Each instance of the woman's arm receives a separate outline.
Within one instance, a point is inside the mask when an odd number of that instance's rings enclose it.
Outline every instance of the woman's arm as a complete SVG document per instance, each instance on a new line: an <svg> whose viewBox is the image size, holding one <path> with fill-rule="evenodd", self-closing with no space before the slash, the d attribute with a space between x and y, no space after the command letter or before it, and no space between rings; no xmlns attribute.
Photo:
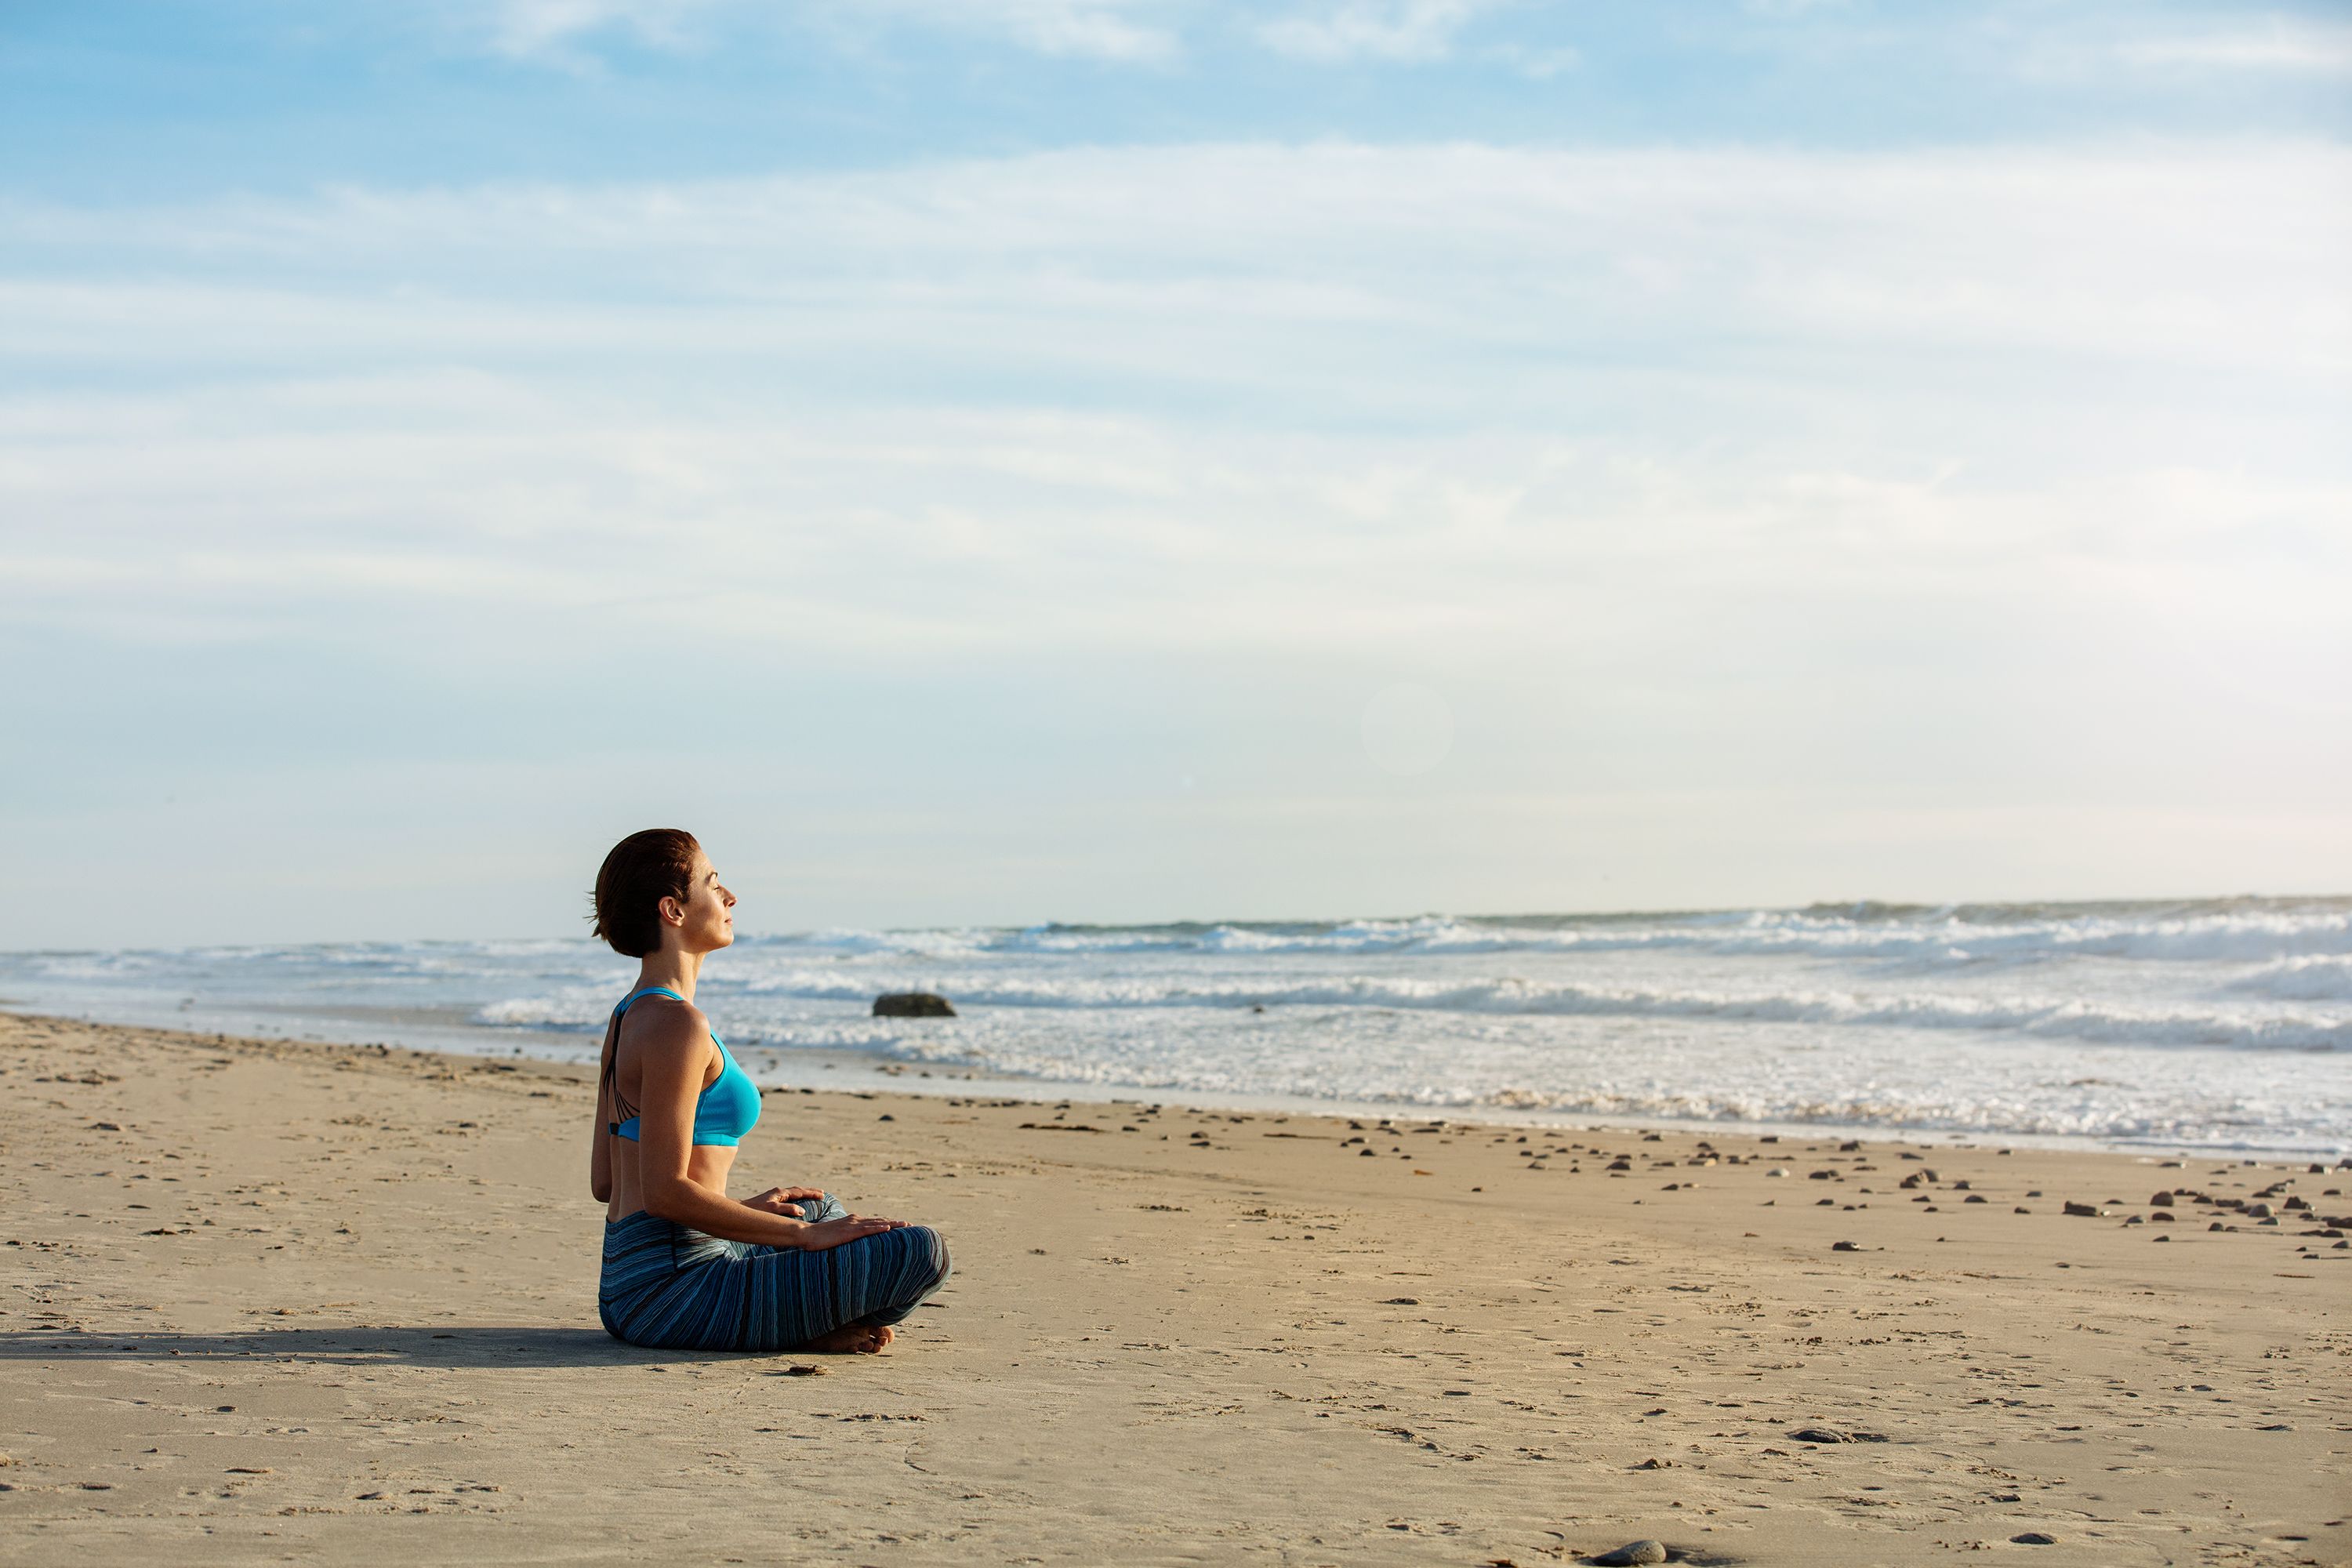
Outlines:
<svg viewBox="0 0 2352 1568"><path fill-rule="evenodd" d="M693 1114L714 1049L700 1011L687 1006L660 1009L642 1026L640 1064L640 1166L646 1210L654 1215L719 1238L774 1246L821 1249L898 1226L902 1221L856 1216L814 1224L754 1209L694 1180L690 1173Z"/></svg>
<svg viewBox="0 0 2352 1568"><path fill-rule="evenodd" d="M594 1120L592 1130L591 1189L595 1201L609 1204L612 1194L612 1164L610 1123L613 1119L614 1078L612 1072L617 1042L617 1016L608 1026L601 1058Z"/></svg>

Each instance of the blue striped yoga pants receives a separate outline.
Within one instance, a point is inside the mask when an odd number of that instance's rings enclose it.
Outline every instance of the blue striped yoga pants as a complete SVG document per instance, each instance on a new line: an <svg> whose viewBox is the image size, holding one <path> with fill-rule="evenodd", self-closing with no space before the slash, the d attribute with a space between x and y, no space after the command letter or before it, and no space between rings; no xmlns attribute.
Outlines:
<svg viewBox="0 0 2352 1568"><path fill-rule="evenodd" d="M950 1264L945 1242L929 1226L908 1226L817 1251L724 1240L642 1212L606 1224L599 1295L600 1318L612 1335L640 1347L699 1351L774 1351L791 1348L849 1324L896 1324L947 1279ZM832 1195L801 1205L804 1220L842 1218L845 1211Z"/></svg>

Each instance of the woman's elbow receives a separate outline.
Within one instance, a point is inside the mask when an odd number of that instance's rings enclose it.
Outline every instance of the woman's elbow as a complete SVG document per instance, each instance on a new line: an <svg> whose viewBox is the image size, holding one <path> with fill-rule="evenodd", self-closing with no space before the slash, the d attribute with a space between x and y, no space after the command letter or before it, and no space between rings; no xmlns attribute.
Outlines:
<svg viewBox="0 0 2352 1568"><path fill-rule="evenodd" d="M599 1203L609 1203L612 1195L612 1187L609 1180L592 1180L591 1189L593 1199Z"/></svg>
<svg viewBox="0 0 2352 1568"><path fill-rule="evenodd" d="M654 1217L677 1222L681 1220L685 1204L690 1194L690 1184L684 1180L646 1181L644 1193L644 1207L646 1212Z"/></svg>

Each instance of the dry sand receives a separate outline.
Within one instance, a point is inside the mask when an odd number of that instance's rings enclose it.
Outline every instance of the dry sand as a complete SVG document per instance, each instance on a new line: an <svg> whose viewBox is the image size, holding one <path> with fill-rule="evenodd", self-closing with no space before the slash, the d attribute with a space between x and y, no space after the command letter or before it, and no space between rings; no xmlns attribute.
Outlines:
<svg viewBox="0 0 2352 1568"><path fill-rule="evenodd" d="M6 1293L0 1343L0 1561L18 1563L478 1562L1554 1563L1652 1537L1691 1562L1916 1564L1971 1552L2035 1564L2346 1562L2352 1510L2352 1255L2312 1216L2352 1213L2352 1172L2100 1154L1712 1136L1524 1130L957 1100L883 1093L775 1093L738 1167L738 1188L820 1183L861 1209L936 1223L952 1242L957 1275L879 1359L648 1353L611 1341L593 1315L600 1210L585 1193L585 1075L546 1067L0 1017ZM2159 1187L2250 1202L2278 1184L2279 1224L2190 1200L2137 1226ZM1820 1426L1885 1439L1808 1444L1795 1434Z"/></svg>

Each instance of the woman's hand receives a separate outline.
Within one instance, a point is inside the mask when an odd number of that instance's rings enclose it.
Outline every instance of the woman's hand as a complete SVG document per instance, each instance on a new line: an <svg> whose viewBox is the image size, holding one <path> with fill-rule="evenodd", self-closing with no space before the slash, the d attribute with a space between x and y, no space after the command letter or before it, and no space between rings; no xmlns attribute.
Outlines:
<svg viewBox="0 0 2352 1568"><path fill-rule="evenodd" d="M821 1200L824 1194L822 1189L794 1186L772 1188L753 1197L742 1200L744 1206L761 1212L798 1218L802 1212L798 1205L803 1200Z"/></svg>
<svg viewBox="0 0 2352 1568"><path fill-rule="evenodd" d="M904 1226L905 1222L892 1219L848 1215L842 1218L808 1225L803 1228L797 1245L806 1250L822 1250Z"/></svg>

